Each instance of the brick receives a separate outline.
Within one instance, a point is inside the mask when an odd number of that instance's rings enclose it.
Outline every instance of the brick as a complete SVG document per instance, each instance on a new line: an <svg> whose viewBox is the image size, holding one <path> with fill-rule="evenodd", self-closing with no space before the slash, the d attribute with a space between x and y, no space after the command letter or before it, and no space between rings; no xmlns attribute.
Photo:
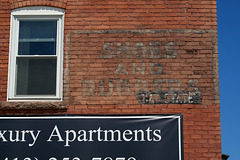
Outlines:
<svg viewBox="0 0 240 160"><path fill-rule="evenodd" d="M158 114L183 113L184 153L185 159L202 160L216 159L220 160L221 146L220 114L218 80L217 65L217 31L216 0L200 1L196 0L188 1L169 0L161 1L152 0L120 1L57 0L53 1L49 0L34 1L24 0L0 0L0 101L13 108L9 109L0 109L0 114L130 114ZM15 105L6 102L7 96L10 19L11 9L35 5L56 7L65 9L64 80L64 109L58 109L46 109L41 105L42 107L31 109L14 110Z"/></svg>

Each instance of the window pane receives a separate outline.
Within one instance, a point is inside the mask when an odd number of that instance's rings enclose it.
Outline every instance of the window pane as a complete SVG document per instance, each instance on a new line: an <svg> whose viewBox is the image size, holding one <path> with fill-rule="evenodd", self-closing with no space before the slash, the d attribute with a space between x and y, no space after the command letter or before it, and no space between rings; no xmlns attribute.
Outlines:
<svg viewBox="0 0 240 160"><path fill-rule="evenodd" d="M55 55L56 51L56 43L54 42L19 42L19 51L18 55Z"/></svg>
<svg viewBox="0 0 240 160"><path fill-rule="evenodd" d="M53 21L20 21L20 27L19 31L20 31L19 35L19 39L43 38L52 38L56 39L56 35L57 21L55 20Z"/></svg>
<svg viewBox="0 0 240 160"><path fill-rule="evenodd" d="M18 58L17 61L17 80L16 95L55 95L56 93L56 58L48 59L29 59L31 58L22 59Z"/></svg>
<svg viewBox="0 0 240 160"><path fill-rule="evenodd" d="M18 55L55 55L56 53L56 40L57 22L56 20L54 21L20 21L19 24L19 42Z"/></svg>

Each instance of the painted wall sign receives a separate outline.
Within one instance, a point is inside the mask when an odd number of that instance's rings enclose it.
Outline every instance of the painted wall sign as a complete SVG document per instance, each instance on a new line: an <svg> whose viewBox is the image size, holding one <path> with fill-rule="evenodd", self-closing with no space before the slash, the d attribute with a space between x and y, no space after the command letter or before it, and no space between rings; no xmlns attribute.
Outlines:
<svg viewBox="0 0 240 160"><path fill-rule="evenodd" d="M71 32L67 37L67 43L66 62L69 72L69 82L69 94L72 104L112 104L116 105L131 104L201 104L203 99L210 98L209 91L205 86L209 85L215 86L205 79L213 75L212 59L213 59L214 48L207 44L215 44L212 38L213 34L205 31L189 30L142 30L138 31L130 30L112 31L81 31ZM203 37L209 37L206 41ZM202 59L206 56L208 60Z"/></svg>
<svg viewBox="0 0 240 160"><path fill-rule="evenodd" d="M75 116L71 115L65 116L15 117L0 117L0 148L1 152L0 157L1 160L149 160L183 160L182 131L182 115L160 115L138 116Z"/></svg>

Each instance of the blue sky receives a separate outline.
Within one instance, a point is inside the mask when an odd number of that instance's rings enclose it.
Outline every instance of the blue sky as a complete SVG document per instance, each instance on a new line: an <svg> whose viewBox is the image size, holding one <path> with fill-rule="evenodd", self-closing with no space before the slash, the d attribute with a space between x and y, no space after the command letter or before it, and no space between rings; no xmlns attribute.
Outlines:
<svg viewBox="0 0 240 160"><path fill-rule="evenodd" d="M218 16L218 33L219 63L220 85L220 94L221 116L222 140L222 152L230 155L229 160L240 160L240 0L217 0Z"/></svg>

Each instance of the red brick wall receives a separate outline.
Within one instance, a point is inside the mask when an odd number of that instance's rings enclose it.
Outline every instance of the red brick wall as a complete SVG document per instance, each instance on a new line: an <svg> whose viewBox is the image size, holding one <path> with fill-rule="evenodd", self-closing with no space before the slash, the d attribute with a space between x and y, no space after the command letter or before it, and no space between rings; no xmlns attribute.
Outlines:
<svg viewBox="0 0 240 160"><path fill-rule="evenodd" d="M121 0L117 1L109 0L97 0L93 1L85 0L34 1L14 0L0 0L0 109L0 114L84 114L149 114L184 113L184 156L186 160L221 160L221 140L218 71L216 0L187 0L183 1L177 0ZM28 6L35 6L37 5L58 7L65 9L64 71L64 102L7 102L8 57L9 51L10 15L12 9Z"/></svg>

